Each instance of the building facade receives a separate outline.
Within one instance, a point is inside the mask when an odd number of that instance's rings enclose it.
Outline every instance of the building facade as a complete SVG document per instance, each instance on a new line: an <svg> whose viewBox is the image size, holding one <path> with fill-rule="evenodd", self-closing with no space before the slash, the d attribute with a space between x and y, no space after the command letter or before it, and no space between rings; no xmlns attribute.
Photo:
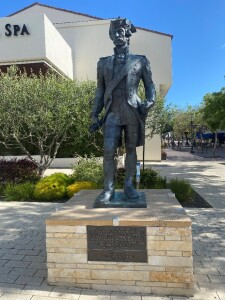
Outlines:
<svg viewBox="0 0 225 300"><path fill-rule="evenodd" d="M1 48L0 59L0 68L3 69L12 64L23 66L34 69L41 69L45 70L50 68L68 78L81 80L86 79L96 80L96 68L99 57L109 56L113 54L113 44L108 35L110 20L105 20L75 12L70 11L36 3L31 5L4 18L0 18L0 44ZM137 27L137 32L132 36L130 48L130 52L148 56L151 63L153 78L156 88L162 97L166 95L171 85L172 79L172 63L171 59L172 55L171 43L172 39L171 35ZM161 144L159 135L155 135L151 140L146 140L145 155L145 160L153 160L157 161L161 159ZM140 146L138 149L138 159L141 160L143 151Z"/></svg>

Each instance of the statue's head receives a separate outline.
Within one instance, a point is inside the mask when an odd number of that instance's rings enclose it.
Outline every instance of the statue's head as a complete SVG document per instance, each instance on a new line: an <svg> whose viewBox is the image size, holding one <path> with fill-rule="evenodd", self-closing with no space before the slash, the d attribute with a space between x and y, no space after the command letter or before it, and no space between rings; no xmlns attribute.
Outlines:
<svg viewBox="0 0 225 300"><path fill-rule="evenodd" d="M128 19L118 18L119 19L112 20L110 24L109 33L109 35L115 46L123 46L129 44L129 40L132 35L132 33L136 32L136 28L133 25Z"/></svg>

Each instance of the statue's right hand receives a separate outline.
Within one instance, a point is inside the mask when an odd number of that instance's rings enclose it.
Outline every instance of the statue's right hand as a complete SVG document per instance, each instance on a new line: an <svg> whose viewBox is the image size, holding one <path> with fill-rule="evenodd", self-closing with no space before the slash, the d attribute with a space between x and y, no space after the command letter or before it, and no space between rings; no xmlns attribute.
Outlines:
<svg viewBox="0 0 225 300"><path fill-rule="evenodd" d="M98 117L92 117L92 124L89 128L89 132L92 133L93 133L99 129L100 128L101 128L103 121L98 119Z"/></svg>

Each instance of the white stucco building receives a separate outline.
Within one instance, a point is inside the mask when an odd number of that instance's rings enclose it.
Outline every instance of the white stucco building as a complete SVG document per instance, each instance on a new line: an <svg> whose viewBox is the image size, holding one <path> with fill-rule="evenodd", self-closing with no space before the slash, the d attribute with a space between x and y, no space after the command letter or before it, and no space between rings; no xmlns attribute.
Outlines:
<svg viewBox="0 0 225 300"><path fill-rule="evenodd" d="M0 18L0 67L3 71L8 65L15 64L31 67L35 70L51 68L66 77L79 80L88 78L92 80L96 80L96 68L99 57L109 56L113 54L113 44L108 35L110 20L104 20L92 16L53 7L37 3L31 5L4 18ZM137 27L137 32L132 36L130 48L131 52L148 56L151 63L153 78L156 88L162 96L165 96L171 86L172 78L171 46L172 36L167 34ZM160 142L160 138L157 134L152 140L146 142L145 160L161 160ZM142 150L140 146L138 149L138 159L142 160Z"/></svg>

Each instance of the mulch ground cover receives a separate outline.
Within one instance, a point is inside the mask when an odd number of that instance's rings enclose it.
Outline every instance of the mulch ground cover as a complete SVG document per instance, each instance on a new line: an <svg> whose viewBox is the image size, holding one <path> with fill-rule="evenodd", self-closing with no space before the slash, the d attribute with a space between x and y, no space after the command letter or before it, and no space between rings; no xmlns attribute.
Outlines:
<svg viewBox="0 0 225 300"><path fill-rule="evenodd" d="M182 207L191 208L212 208L212 206L202 197L195 191L193 189L193 194L190 200L189 201L180 203Z"/></svg>

